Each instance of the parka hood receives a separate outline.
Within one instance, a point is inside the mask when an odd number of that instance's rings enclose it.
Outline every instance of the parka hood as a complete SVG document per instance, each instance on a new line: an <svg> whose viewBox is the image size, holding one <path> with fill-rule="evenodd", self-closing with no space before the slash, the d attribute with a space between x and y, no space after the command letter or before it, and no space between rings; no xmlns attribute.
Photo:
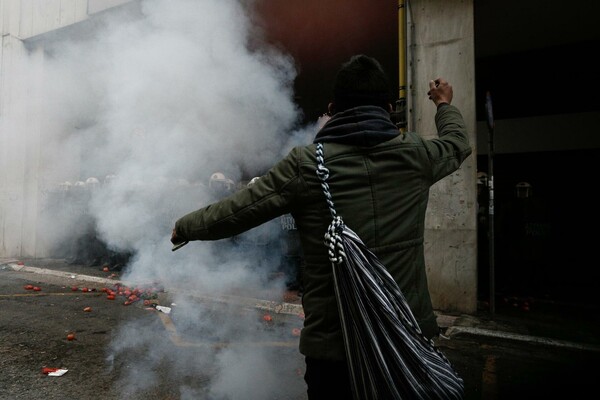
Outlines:
<svg viewBox="0 0 600 400"><path fill-rule="evenodd" d="M323 127L316 136L313 143L337 143L361 146L370 147L389 140L399 135L400 132L391 120L388 112L383 108L376 106L359 106L335 114Z"/></svg>

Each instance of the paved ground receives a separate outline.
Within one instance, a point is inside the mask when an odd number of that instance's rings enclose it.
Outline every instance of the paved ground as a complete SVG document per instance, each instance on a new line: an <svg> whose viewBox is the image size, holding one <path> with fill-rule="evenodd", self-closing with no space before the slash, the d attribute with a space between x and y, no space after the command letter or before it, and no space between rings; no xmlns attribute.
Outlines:
<svg viewBox="0 0 600 400"><path fill-rule="evenodd" d="M304 399L303 362L297 351L297 329L302 326L299 298L292 293L243 298L232 296L209 299L190 293L188 304L173 304L170 291L157 285L137 294L144 299L125 306L126 296L117 294L113 301L101 289L118 290L119 277L98 268L69 264L61 260L20 260L0 260L0 399L90 399L103 398L126 399L261 399ZM466 399L565 398L584 398L586 393L594 390L600 353L600 316L595 307L560 305L529 299L508 298L498 304L493 318L483 312L473 315L438 315L446 334L436 342L465 381ZM64 376L49 376L41 372L44 367L68 369ZM220 333L213 326L228 327L233 320L236 324ZM24 289L26 285L38 286L41 290ZM75 340L67 340L70 333L75 335Z"/></svg>

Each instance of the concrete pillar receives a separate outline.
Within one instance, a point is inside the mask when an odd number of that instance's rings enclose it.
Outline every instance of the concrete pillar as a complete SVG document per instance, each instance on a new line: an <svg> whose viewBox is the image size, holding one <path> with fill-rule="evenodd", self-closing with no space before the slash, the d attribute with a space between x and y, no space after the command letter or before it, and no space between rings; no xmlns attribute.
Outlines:
<svg viewBox="0 0 600 400"><path fill-rule="evenodd" d="M35 207L36 191L36 175L31 167L39 162L39 145L32 136L30 129L35 130L35 124L26 123L30 116L29 107L25 107L29 94L30 83L22 79L22 71L26 69L27 52L21 40L12 35L5 35L1 37L2 50L0 57L0 187L0 246L0 256L18 257L30 250L31 241L27 243L26 235L35 242L35 236L29 229L36 224L32 219L32 207Z"/></svg>
<svg viewBox="0 0 600 400"><path fill-rule="evenodd" d="M41 95L44 91L44 55L41 49L33 50L24 44L27 39L88 19L88 0L50 0L41 2L32 0L0 0L0 99L0 257L47 257L45 245L37 240L44 236L38 234L40 213L44 192L42 162L45 135L53 134L44 115L45 103L53 100Z"/></svg>
<svg viewBox="0 0 600 400"><path fill-rule="evenodd" d="M427 95L429 80L442 77L449 81L455 90L453 102L461 111L469 129L473 153L458 171L434 185L431 191L425 229L425 249L429 283L434 309L471 313L477 310L477 263L476 142L473 0L414 0L409 3L408 15L409 23L409 80L410 84L409 105L409 129L417 131L426 137L436 135L434 120L435 109Z"/></svg>

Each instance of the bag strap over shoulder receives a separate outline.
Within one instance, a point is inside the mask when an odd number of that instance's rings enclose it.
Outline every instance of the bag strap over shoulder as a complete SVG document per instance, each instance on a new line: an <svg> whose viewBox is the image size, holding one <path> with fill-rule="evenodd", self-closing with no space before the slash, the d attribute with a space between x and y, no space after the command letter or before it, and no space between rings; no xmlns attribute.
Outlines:
<svg viewBox="0 0 600 400"><path fill-rule="evenodd" d="M332 221L325 235L325 243L328 248L328 252L330 261L337 264L342 263L346 257L343 246L341 235L345 227L345 225L341 217L337 215L327 179L329 178L329 170L325 167L323 143L318 143L316 146L317 170L317 175L321 181L321 186L324 194L333 220Z"/></svg>

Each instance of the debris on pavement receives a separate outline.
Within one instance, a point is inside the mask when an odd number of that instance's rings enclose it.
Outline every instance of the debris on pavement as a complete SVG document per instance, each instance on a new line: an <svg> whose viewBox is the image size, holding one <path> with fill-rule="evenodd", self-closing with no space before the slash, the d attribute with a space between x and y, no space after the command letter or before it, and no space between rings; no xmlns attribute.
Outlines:
<svg viewBox="0 0 600 400"><path fill-rule="evenodd" d="M124 298L124 302L122 304L126 306L140 301L144 301L144 305L148 305L147 301L157 302L158 292L164 292L164 288L159 286L145 287L130 287L117 283L111 288L104 287L99 291L106 293L108 300L115 300L118 295Z"/></svg>
<svg viewBox="0 0 600 400"><path fill-rule="evenodd" d="M171 312L171 308L169 307L168 307L157 305L155 308L159 311L164 312L162 313L169 314Z"/></svg>
<svg viewBox="0 0 600 400"><path fill-rule="evenodd" d="M43 368L42 369L42 373L49 376L61 376L68 372L68 369L56 368L51 368L45 367Z"/></svg>

